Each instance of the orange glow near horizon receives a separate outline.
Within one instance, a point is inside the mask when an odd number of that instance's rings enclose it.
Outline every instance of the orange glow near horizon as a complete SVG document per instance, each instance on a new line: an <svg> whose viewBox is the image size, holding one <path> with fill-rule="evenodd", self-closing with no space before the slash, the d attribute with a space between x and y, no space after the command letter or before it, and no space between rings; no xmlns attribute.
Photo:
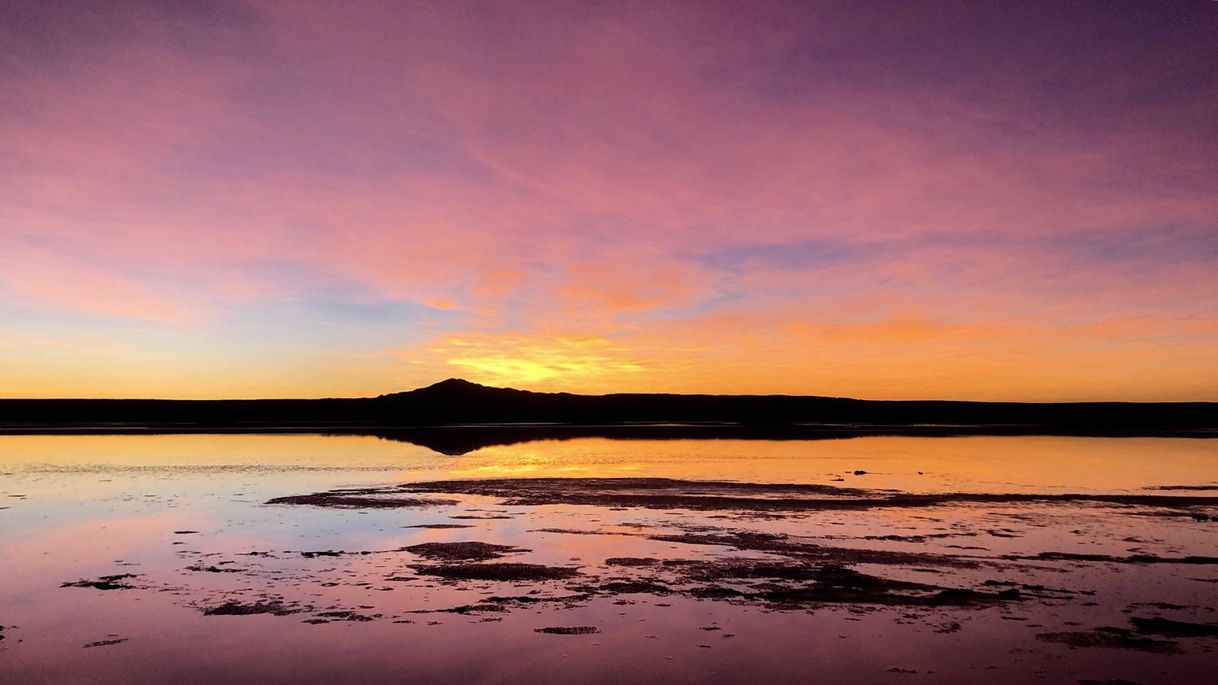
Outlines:
<svg viewBox="0 0 1218 685"><path fill-rule="evenodd" d="M1027 8L976 5L835 8L834 3L697 4L627 3L617 9L524 2L473 11L458 1L424 9L387 3L297 4L236 0L221 7L190 8L140 1L85 10L52 3L7 3L0 17L0 396L213 398L367 396L419 387L454 375L489 385L572 392L788 393L896 399L1218 401L1218 141L1211 126L1218 96L1213 50L1218 11L1202 5L1142 13L1063 3Z"/></svg>

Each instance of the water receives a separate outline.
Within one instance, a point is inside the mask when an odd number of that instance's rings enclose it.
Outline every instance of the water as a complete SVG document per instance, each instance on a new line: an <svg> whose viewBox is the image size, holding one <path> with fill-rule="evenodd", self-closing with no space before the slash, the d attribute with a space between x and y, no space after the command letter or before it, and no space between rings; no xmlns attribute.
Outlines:
<svg viewBox="0 0 1218 685"><path fill-rule="evenodd" d="M487 447L453 457L409 443L364 436L266 435L0 436L0 681L7 682L377 682L682 682L781 679L802 682L1072 682L1120 678L1143 682L1206 682L1217 639L1138 630L1132 619L1164 618L1196 625L1218 624L1218 573L1214 507L1205 501L1184 506L1106 501L955 501L953 492L1218 497L1218 440L1006 437L922 438L877 437L819 441L574 439ZM571 503L566 500L506 503L502 496L464 492L415 493L411 496L451 503L409 508L342 508L265 504L269 499L346 488L374 488L434 480L544 477L721 480L766 484L791 483L943 495L934 505L790 511ZM577 570L578 576L557 580L448 579L428 574L437 562L403 549L426 541L500 543L520 549L483 563L524 563ZM783 591L827 584L788 573L794 567L814 574L827 563L903 586L794 601L775 601ZM944 588L973 589L982 600L959 603L926 600ZM278 607L283 615L206 615L225 606ZM110 590L60 585L126 574ZM723 564L764 563L769 571L724 576ZM595 634L567 635L534 632L545 627L595 627ZM1018 600L990 598L1019 586Z"/></svg>

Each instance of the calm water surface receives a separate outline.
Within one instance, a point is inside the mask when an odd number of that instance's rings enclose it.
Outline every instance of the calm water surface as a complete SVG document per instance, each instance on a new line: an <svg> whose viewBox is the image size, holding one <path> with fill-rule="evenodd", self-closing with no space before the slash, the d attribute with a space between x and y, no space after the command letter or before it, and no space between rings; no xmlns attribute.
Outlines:
<svg viewBox="0 0 1218 685"><path fill-rule="evenodd" d="M416 445L371 437L290 435L148 435L144 436L0 436L0 682L457 682L741 682L767 678L798 682L1070 682L1123 678L1135 682L1210 682L1216 639L1132 631L1121 645L1105 638L1058 639L1106 627L1130 631L1132 618L1218 624L1218 577L1215 510L1204 504L1187 509L1094 502L942 503L930 507L775 513L558 504L520 505L480 495L435 496L450 504L396 509L268 505L275 497L439 479L644 477L809 484L922 493L1144 494L1218 497L1218 440L1003 437L927 438L883 437L814 441L580 439L521 443L447 456ZM797 604L652 591L605 592L606 583L644 580L675 588L690 577L665 575L670 570L743 559L791 563L791 554L687 537L755 535L847 550L909 552L909 561L851 559L850 568L885 579L937 588L1025 588L1019 601L970 606L834 601ZM421 559L401 548L429 541L510 544L502 561L579 569L576 580L454 582L417 573ZM284 615L207 615L225 604L256 606L261 602L285 608ZM675 560L680 564L644 572L614 561L621 559ZM495 597L525 597L506 610L460 610ZM61 584L128 574L111 590ZM534 632L549 627L595 627L596 634L566 635ZM755 578L730 588L766 592L776 580Z"/></svg>

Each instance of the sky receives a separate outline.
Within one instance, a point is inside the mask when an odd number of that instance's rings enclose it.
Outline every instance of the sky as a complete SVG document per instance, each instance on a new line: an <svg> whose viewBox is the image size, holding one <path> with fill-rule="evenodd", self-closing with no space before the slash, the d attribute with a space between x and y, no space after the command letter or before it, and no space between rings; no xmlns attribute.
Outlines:
<svg viewBox="0 0 1218 685"><path fill-rule="evenodd" d="M1029 2L314 2L85 2L0 0L0 397L302 397L378 395L452 378L545 391L765 393L992 400L1218 400L1218 2L1117 0Z"/></svg>

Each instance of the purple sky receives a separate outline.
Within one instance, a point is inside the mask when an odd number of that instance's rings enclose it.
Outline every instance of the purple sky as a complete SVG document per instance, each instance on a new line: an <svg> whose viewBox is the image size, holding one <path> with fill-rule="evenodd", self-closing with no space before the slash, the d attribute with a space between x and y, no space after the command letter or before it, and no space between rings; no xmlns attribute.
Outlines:
<svg viewBox="0 0 1218 685"><path fill-rule="evenodd" d="M370 395L457 376L492 384L571 391L785 392L896 398L1218 400L1218 2L754 2L724 3L0 2L0 396L149 396L182 397Z"/></svg>

